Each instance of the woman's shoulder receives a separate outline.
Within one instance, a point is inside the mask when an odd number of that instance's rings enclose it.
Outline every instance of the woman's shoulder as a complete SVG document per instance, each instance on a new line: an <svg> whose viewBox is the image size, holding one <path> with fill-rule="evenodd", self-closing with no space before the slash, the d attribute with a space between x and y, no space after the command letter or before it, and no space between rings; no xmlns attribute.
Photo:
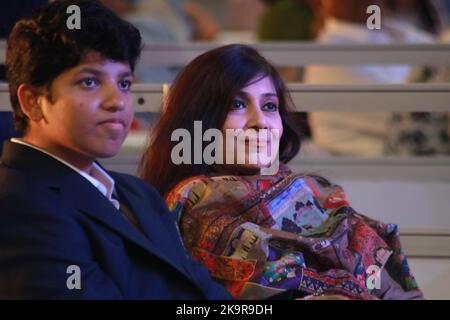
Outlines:
<svg viewBox="0 0 450 320"><path fill-rule="evenodd" d="M180 203L184 205L189 198L192 193L198 194L202 190L204 189L207 183L207 176L203 175L200 175L191 177L185 179L176 184L172 189L165 194L164 198L169 207L169 210L172 211L174 204Z"/></svg>
<svg viewBox="0 0 450 320"><path fill-rule="evenodd" d="M190 208L202 206L203 207L219 207L228 203L236 203L240 201L248 195L253 193L257 187L253 181L244 176L230 175L200 175L185 179L177 184L166 194L165 199L171 211L176 208L181 206Z"/></svg>

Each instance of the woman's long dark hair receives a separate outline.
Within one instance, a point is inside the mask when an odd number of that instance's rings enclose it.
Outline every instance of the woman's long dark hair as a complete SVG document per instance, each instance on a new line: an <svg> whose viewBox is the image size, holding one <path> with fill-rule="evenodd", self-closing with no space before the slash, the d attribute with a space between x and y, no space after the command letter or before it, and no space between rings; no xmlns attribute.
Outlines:
<svg viewBox="0 0 450 320"><path fill-rule="evenodd" d="M197 57L184 68L177 77L172 85L165 103L165 108L157 124L151 131L150 145L144 153L139 166L139 173L142 178L155 186L160 193L164 195L177 183L189 177L212 172L214 166L205 164L174 164L171 158L171 150L178 142L171 141L171 136L174 130L181 128L188 130L192 138L194 135L194 121L202 121L202 128L203 132L210 128L221 129L234 99L239 91L243 88L255 77L271 77L279 99L279 110L283 126L283 132L280 142L279 157L280 161L286 163L292 159L300 150L300 137L298 132L288 119L288 113L292 102L285 85L276 69L251 46L234 44L221 47L211 50Z"/></svg>

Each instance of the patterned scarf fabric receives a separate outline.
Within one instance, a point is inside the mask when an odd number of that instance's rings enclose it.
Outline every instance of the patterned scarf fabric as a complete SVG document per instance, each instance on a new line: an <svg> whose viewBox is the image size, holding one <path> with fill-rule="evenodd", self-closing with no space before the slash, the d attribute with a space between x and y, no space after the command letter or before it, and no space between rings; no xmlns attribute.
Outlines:
<svg viewBox="0 0 450 320"><path fill-rule="evenodd" d="M205 265L215 280L223 284L236 299L264 299L287 290L295 290L301 295L341 295L351 299L421 299L422 295L410 271L399 241L399 233L396 225L381 223L359 214L349 206L342 188L320 177L293 173L283 164L278 173L272 176L197 176L182 181L166 195L166 200L170 210L178 216L182 236L186 247L193 257Z"/></svg>

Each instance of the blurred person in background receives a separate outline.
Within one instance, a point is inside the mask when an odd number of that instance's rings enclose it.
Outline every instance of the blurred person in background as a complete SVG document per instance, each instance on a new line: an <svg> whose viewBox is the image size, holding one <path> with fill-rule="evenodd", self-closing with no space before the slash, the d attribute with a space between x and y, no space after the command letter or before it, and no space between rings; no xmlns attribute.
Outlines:
<svg viewBox="0 0 450 320"><path fill-rule="evenodd" d="M450 154L450 124L448 112L394 112L388 119L387 129L386 152L388 154L412 156L426 156L442 154ZM415 22L423 28L436 35L441 43L450 43L450 0L437 0L425 1L400 0L392 2L400 12L400 18ZM426 66L424 67L415 67L409 79L410 82L442 83L450 81L450 67L434 67Z"/></svg>
<svg viewBox="0 0 450 320"><path fill-rule="evenodd" d="M440 0L386 0L391 9L394 13L395 20L400 23L412 25L434 35L438 35L442 29L443 26L440 17L439 9L437 5Z"/></svg>
<svg viewBox="0 0 450 320"><path fill-rule="evenodd" d="M387 1L379 0L362 0L358 1L344 0L339 1L329 0L311 1L317 13L322 16L324 22L316 40L318 43L337 44L396 44L433 43L433 36L425 31L403 21L397 21L392 7ZM310 122L314 142L328 151L338 155L369 156L379 156L383 154L385 147L387 114L378 112L315 112L310 114ZM367 65L347 67L337 66L320 66L314 65L306 68L305 77L305 82L311 84L358 84L403 83L407 81L412 67L405 65ZM369 16L366 11L370 5L378 5L381 10L381 30L371 30L367 27L366 22Z"/></svg>
<svg viewBox="0 0 450 320"><path fill-rule="evenodd" d="M450 43L450 0L434 0L439 2L438 3L439 12L441 13L441 19L444 26L442 31L441 32L440 37L443 43Z"/></svg>
<svg viewBox="0 0 450 320"><path fill-rule="evenodd" d="M224 0L225 24L226 29L237 30L249 30L253 31L257 29L260 20L263 15L267 9L267 7L264 1L258 0Z"/></svg>
<svg viewBox="0 0 450 320"><path fill-rule="evenodd" d="M318 30L316 25L317 19L316 15L312 7L307 0L262 0L269 7L260 20L258 27L258 39L261 41L309 41L315 38Z"/></svg>

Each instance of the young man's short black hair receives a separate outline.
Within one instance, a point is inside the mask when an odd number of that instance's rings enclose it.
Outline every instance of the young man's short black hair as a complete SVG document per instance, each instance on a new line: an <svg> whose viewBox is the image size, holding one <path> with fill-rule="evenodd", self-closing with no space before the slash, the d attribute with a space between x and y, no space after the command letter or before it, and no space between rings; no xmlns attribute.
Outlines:
<svg viewBox="0 0 450 320"><path fill-rule="evenodd" d="M97 52L107 59L128 63L133 71L142 47L140 33L134 26L118 17L111 11L95 0L57 0L37 11L31 17L18 21L14 27L8 39L8 45L6 57L7 74L16 130L22 134L26 131L28 124L28 118L21 110L17 95L17 91L20 84L27 84L39 87L49 88L53 80L63 72L79 64L84 55L87 51L92 50ZM81 29L68 29L67 20L73 13L67 13L67 8L72 5L76 5L80 8L81 16Z"/></svg>

